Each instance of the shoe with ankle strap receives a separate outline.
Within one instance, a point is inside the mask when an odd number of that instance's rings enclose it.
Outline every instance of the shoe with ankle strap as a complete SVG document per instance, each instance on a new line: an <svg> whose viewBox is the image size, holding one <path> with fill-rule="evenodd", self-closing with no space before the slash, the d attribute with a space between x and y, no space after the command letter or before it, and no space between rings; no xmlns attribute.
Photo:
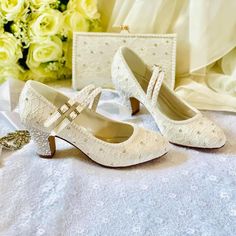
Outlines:
<svg viewBox="0 0 236 236"><path fill-rule="evenodd" d="M96 109L100 96L102 90L91 85L80 91L76 97L71 99L48 86L34 81L28 81L23 90L20 99L20 114L22 122L28 129L37 148L37 153L42 157L52 158L56 150L55 137L62 139L70 143L88 156L92 160L102 165L112 167L121 167L134 165L157 158L167 153L169 149L169 142L159 133L149 131L132 124L115 121L96 113Z"/></svg>
<svg viewBox="0 0 236 236"><path fill-rule="evenodd" d="M162 134L172 143L184 146L202 148L220 148L225 144L226 140L224 133L215 123L203 116L201 112L196 109L175 94L164 82L165 73L160 66L154 65L152 69L142 61L139 56L130 49L126 47L122 47L115 54L112 65L112 79L116 89L120 92L124 102L133 114L138 113L140 102L144 105L154 118Z"/></svg>

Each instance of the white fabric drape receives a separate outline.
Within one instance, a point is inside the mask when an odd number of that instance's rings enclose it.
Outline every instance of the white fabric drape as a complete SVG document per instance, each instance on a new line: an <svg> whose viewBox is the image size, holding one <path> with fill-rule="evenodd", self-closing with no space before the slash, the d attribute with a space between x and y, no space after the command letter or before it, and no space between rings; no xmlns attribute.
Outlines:
<svg viewBox="0 0 236 236"><path fill-rule="evenodd" d="M106 11L111 13L105 20L104 25L107 25L107 31L112 31L116 27L123 24L128 25L132 33L177 33L178 38L177 51L176 91L187 100L198 108L213 110L223 110L236 112L236 54L235 50L236 42L236 0L150 0L113 0L109 7L104 1L100 1L101 10L106 4Z"/></svg>

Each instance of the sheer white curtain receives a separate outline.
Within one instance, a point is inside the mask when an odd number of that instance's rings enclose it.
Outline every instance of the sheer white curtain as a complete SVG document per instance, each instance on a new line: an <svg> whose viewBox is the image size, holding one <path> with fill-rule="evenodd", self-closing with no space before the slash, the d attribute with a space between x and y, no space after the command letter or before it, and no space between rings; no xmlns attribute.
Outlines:
<svg viewBox="0 0 236 236"><path fill-rule="evenodd" d="M176 91L187 100L200 109L219 110L223 110L236 112L236 52L234 48L236 47L236 13L235 15L236 4L236 0L134 0L112 0L108 5L108 1L100 0L100 9L105 12L104 25L107 26L107 31L113 31L113 28L122 24L128 25L132 33L178 33L177 56Z"/></svg>

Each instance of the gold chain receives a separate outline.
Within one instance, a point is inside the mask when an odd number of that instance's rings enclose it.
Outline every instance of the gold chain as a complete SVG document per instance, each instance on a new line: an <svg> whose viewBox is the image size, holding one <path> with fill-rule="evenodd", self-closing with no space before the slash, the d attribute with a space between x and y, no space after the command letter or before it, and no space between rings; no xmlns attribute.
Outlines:
<svg viewBox="0 0 236 236"><path fill-rule="evenodd" d="M9 133L5 136L1 138L0 139L0 146L1 146L6 149L11 150L17 150L22 148L22 147L30 142L30 135L29 131L25 130L20 130L18 131L17 131Z"/></svg>

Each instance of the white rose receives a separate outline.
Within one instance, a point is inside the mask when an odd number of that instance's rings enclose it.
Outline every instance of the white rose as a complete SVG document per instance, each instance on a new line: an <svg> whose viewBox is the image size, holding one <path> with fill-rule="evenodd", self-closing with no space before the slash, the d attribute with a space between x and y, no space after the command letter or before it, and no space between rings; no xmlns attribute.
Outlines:
<svg viewBox="0 0 236 236"><path fill-rule="evenodd" d="M25 0L0 0L0 12L4 18L5 17L8 21L12 21L15 20L18 16L24 13L27 7L27 4Z"/></svg>
<svg viewBox="0 0 236 236"><path fill-rule="evenodd" d="M8 66L17 63L18 59L20 59L22 56L21 46L20 45L16 38L10 33L0 33L0 65L3 66Z"/></svg>
<svg viewBox="0 0 236 236"><path fill-rule="evenodd" d="M101 16L100 15L98 12L98 5L97 0L70 0L67 7L70 10L76 10L80 12L82 14L89 19L97 19Z"/></svg>
<svg viewBox="0 0 236 236"><path fill-rule="evenodd" d="M75 11L67 11L65 12L64 13L64 30L65 30L67 35L71 38L72 38L73 32L84 31L86 31L85 32L89 30L89 23L84 17L84 16L79 13Z"/></svg>
<svg viewBox="0 0 236 236"><path fill-rule="evenodd" d="M88 18L93 19L97 19L101 16L100 15L98 12L98 7L97 0L81 0L80 3L80 9L84 15L85 14Z"/></svg>
<svg viewBox="0 0 236 236"><path fill-rule="evenodd" d="M60 30L62 23L62 17L63 19L62 13L56 10L52 9L46 9L41 12L40 12L35 16L31 25L31 32L32 32L34 36L40 37L49 36L57 34Z"/></svg>
<svg viewBox="0 0 236 236"><path fill-rule="evenodd" d="M61 59L63 52L62 47L63 49L63 45L62 42L58 37L54 36L50 37L52 38L41 39L41 41L39 42L34 43L30 45L26 63L29 68L35 68L39 66L40 66L40 64L58 60Z"/></svg>

